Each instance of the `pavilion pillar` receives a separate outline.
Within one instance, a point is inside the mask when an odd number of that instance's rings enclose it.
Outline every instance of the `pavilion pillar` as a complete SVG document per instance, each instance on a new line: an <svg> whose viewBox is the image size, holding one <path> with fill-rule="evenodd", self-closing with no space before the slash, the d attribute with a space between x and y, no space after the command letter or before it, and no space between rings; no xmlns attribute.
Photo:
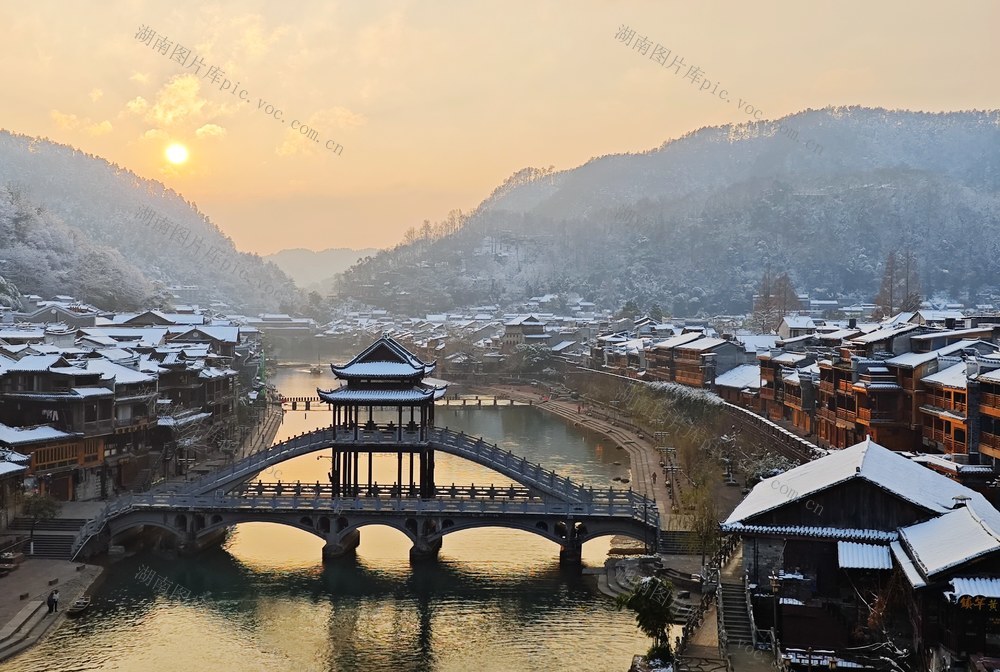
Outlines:
<svg viewBox="0 0 1000 672"><path fill-rule="evenodd" d="M358 494L359 474L359 452L354 450L353 455L353 483L354 489L352 492L353 496Z"/></svg>
<svg viewBox="0 0 1000 672"><path fill-rule="evenodd" d="M418 459L419 463L418 468L419 477L418 489L419 497L422 499L427 497L426 488L427 481L426 472L427 471L426 466L425 451L421 450L418 455Z"/></svg>
<svg viewBox="0 0 1000 672"><path fill-rule="evenodd" d="M414 461L413 452L409 452L409 494L411 495L413 490L414 484Z"/></svg>
<svg viewBox="0 0 1000 672"><path fill-rule="evenodd" d="M427 470L428 492L427 497L432 498L436 496L435 466L434 449L428 449L427 454L428 463Z"/></svg>
<svg viewBox="0 0 1000 672"><path fill-rule="evenodd" d="M368 452L367 477L367 486L370 493L373 481L373 453L370 449Z"/></svg>
<svg viewBox="0 0 1000 672"><path fill-rule="evenodd" d="M330 476L331 486L333 490L334 499L340 496L340 484L339 453L334 449Z"/></svg>
<svg viewBox="0 0 1000 672"><path fill-rule="evenodd" d="M402 411L402 406L397 406L398 413L398 417L396 433L396 441L399 442L402 440L402 426L403 422Z"/></svg>
<svg viewBox="0 0 1000 672"><path fill-rule="evenodd" d="M397 452L398 462L398 468L396 484L398 489L401 497L402 490L402 486L403 456L402 452Z"/></svg>
<svg viewBox="0 0 1000 672"><path fill-rule="evenodd" d="M357 441L359 436L359 414L360 406L351 406L353 419L352 422L354 430L354 441Z"/></svg>

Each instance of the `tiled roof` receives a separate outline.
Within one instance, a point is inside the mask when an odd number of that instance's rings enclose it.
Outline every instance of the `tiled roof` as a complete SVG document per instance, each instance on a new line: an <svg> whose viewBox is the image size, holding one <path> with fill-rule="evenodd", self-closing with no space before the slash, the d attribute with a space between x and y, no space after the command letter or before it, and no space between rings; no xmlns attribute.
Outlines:
<svg viewBox="0 0 1000 672"><path fill-rule="evenodd" d="M892 569L892 561L890 555L890 550L888 546L867 544L853 542L839 541L838 546L838 563L841 568L888 570Z"/></svg>
<svg viewBox="0 0 1000 672"><path fill-rule="evenodd" d="M749 534L805 537L834 540L887 542L897 539L898 535L894 532L877 530L823 527L801 526L748 525L736 522L736 523L722 523L722 529L727 532L739 534Z"/></svg>
<svg viewBox="0 0 1000 672"><path fill-rule="evenodd" d="M964 596L994 598L1000 598L1000 578L991 577L987 578L976 577L964 578L956 577L951 580L951 584L953 589L953 597L956 599Z"/></svg>

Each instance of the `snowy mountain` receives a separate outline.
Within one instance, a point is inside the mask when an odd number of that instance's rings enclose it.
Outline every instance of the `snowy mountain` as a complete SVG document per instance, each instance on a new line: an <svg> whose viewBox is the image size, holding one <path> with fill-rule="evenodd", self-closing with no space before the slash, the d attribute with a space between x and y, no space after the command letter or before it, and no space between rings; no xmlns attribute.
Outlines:
<svg viewBox="0 0 1000 672"><path fill-rule="evenodd" d="M265 263L260 256L239 252L230 239L190 202L158 182L144 178L100 158L45 140L0 131L0 273L23 291L44 296L67 294L106 309L130 309L161 302L168 285L196 285L207 289L207 296L248 311L274 310L283 302L295 303L297 296L293 281L272 264Z"/></svg>
<svg viewBox="0 0 1000 672"><path fill-rule="evenodd" d="M655 301L677 314L745 310L765 267L790 274L799 291L819 297L870 298L877 290L886 253L908 247L917 252L924 292L940 291L970 299L1000 291L1000 251L995 233L1000 215L1000 112L928 113L854 108L807 111L777 121L701 129L649 152L599 157L571 171L523 169L494 191L454 234L421 237L352 267L341 279L340 292L390 307L437 310L465 304L502 303L545 292L575 292L612 307L632 298L644 307Z"/></svg>

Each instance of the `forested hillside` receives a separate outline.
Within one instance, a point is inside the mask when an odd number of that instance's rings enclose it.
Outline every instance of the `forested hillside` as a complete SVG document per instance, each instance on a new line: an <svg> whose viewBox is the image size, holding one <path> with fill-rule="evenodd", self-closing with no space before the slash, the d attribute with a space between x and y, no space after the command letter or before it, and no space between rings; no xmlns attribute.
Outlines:
<svg viewBox="0 0 1000 672"><path fill-rule="evenodd" d="M104 308L128 309L164 301L164 287L171 284L196 285L209 289L209 294L239 310L275 310L284 302L294 303L298 297L293 282L272 264L265 263L259 256L239 252L231 241L196 206L158 182L144 178L104 160L49 141L0 131L0 273L23 291L43 295L70 294Z"/></svg>
<svg viewBox="0 0 1000 672"><path fill-rule="evenodd" d="M575 292L612 308L631 298L646 306L655 301L677 314L749 310L750 299L765 267L790 274L798 289L818 297L871 299L878 289L883 261L890 250L913 249L923 289L973 301L1000 291L1000 257L995 232L1000 219L1000 112L933 114L860 108L841 108L805 112L774 122L701 129L646 153L599 157L571 171L524 169L495 190L476 211L455 225L445 223L410 236L411 241L356 265L341 277L340 292L390 307L436 310L480 303L505 303L543 292Z"/></svg>

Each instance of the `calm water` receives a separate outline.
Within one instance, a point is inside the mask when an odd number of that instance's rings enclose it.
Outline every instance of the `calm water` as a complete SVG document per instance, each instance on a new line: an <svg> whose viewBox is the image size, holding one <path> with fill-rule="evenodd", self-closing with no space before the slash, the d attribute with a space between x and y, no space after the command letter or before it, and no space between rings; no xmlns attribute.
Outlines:
<svg viewBox="0 0 1000 672"><path fill-rule="evenodd" d="M234 529L224 546L186 559L145 552L116 563L88 615L67 623L38 647L0 666L0 671L141 670L197 672L227 670L435 670L564 670L625 671L633 654L644 651L650 642L638 634L630 614L613 609L610 599L596 594L578 574L559 570L557 545L532 534L501 529L471 530L445 536L438 563L411 566L408 559L409 542L401 533L381 526L363 527L356 560L322 565L322 540L305 532L276 524L244 524ZM574 478L606 487L614 476L627 476L627 456L531 408L452 408L438 408L437 424L479 435ZM437 460L438 483L508 483L501 476L443 454ZM325 481L330 460L303 455L278 467L263 480ZM288 396L311 394L318 382L328 385L331 380L285 369L272 381ZM278 439L328 423L329 413L288 411ZM611 542L604 537L585 544L584 561L594 566L602 564ZM395 457L374 458L375 479L386 484L395 479ZM143 567L150 585L135 578ZM175 585L191 595L173 594Z"/></svg>

